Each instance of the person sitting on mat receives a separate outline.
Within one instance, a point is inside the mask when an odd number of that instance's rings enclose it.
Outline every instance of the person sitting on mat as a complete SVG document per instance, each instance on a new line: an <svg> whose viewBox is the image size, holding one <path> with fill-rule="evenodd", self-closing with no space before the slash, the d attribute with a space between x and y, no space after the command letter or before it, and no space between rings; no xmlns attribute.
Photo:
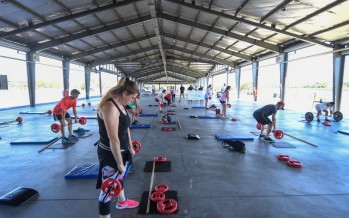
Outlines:
<svg viewBox="0 0 349 218"><path fill-rule="evenodd" d="M270 133L274 131L276 128L276 114L278 109L284 110L284 102L280 101L276 105L270 104L266 105L263 107L256 110L253 114L253 116L257 122L261 124L261 131L259 137L263 139L263 141L270 142L274 142L274 140L270 138ZM266 135L263 134L264 129L264 125L267 125ZM271 114L272 116L272 121L268 118ZM273 130L271 132L271 130L273 126Z"/></svg>
<svg viewBox="0 0 349 218"><path fill-rule="evenodd" d="M227 108L227 104L229 100L229 91L231 87L232 86L227 86L223 92L222 93L219 99L222 106L222 118L227 118L226 112Z"/></svg>
<svg viewBox="0 0 349 218"><path fill-rule="evenodd" d="M165 95L166 94L166 90L164 89L161 93L156 96L155 101L158 103L159 107L159 112L162 113L162 109Z"/></svg>
<svg viewBox="0 0 349 218"><path fill-rule="evenodd" d="M328 115L328 109L330 112L330 116L329 114L330 118L333 114L333 110L334 102L322 102L324 103L319 103L315 105L315 108L317 112L317 122L321 122L320 121L319 117L322 112L326 113L325 114L325 122L330 122L330 119L329 121L327 117Z"/></svg>
<svg viewBox="0 0 349 218"><path fill-rule="evenodd" d="M125 106L137 96L139 92L138 85L127 77L122 77L116 86L112 87L102 98L97 107L97 117L99 129L99 138L97 151L99 162L99 172L96 187L99 190L104 181L109 178L115 178L117 173L124 174L126 170L125 162L132 163L132 156L136 154L133 148L129 126L130 126L130 119L126 110ZM138 206L140 202L126 198L124 190L124 178L120 182L122 186L122 190L117 196L117 200L116 209L134 208ZM100 217L106 218L110 217L111 194L106 197L102 189L99 196L99 211Z"/></svg>
<svg viewBox="0 0 349 218"><path fill-rule="evenodd" d="M60 122L61 126L62 141L63 143L67 143L71 141L71 139L77 139L77 137L73 135L72 126L72 120L69 113L68 114L68 109L72 108L74 116L75 116L75 123L78 123L77 113L76 106L77 102L76 100L78 97L80 93L77 89L73 89L70 93L70 96L67 96L63 97L53 109L52 111L54 120ZM69 137L67 138L65 134L65 125L66 127L65 121L67 121L68 125Z"/></svg>

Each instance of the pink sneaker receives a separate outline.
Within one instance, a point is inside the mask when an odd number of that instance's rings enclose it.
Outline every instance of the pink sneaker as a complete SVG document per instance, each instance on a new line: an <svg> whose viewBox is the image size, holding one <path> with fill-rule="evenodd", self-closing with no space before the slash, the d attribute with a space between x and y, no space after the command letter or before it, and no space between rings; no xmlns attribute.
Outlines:
<svg viewBox="0 0 349 218"><path fill-rule="evenodd" d="M137 207L139 204L140 203L134 200L127 199L127 200L122 203L118 202L116 205L116 209L120 209L133 208Z"/></svg>

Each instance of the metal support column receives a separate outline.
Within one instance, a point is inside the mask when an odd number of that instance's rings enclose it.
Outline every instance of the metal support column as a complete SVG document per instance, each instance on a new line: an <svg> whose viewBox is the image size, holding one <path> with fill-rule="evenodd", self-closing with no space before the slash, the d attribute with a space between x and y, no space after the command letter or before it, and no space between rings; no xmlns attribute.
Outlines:
<svg viewBox="0 0 349 218"><path fill-rule="evenodd" d="M280 56L280 90L280 100L283 101L284 101L285 97L285 89L287 73L288 63L288 53L282 53Z"/></svg>
<svg viewBox="0 0 349 218"><path fill-rule="evenodd" d="M333 101L335 104L335 111L340 111L341 105L342 92L343 82L344 72L345 56L343 55L339 52L334 52L333 55ZM334 50L337 50L343 48L338 45L337 44L334 48Z"/></svg>
<svg viewBox="0 0 349 218"><path fill-rule="evenodd" d="M254 101L257 101L258 82L258 72L259 62L257 61L253 61L252 64L252 70L253 86L253 93Z"/></svg>
<svg viewBox="0 0 349 218"><path fill-rule="evenodd" d="M100 95L102 98L103 94L102 87L102 82L101 71L98 71L99 77L99 83Z"/></svg>
<svg viewBox="0 0 349 218"><path fill-rule="evenodd" d="M34 53L32 52L26 52L26 58L27 76L28 85L29 97L30 107L35 107L35 66Z"/></svg>
<svg viewBox="0 0 349 218"><path fill-rule="evenodd" d="M239 100L240 94L240 81L241 71L241 67L236 67L234 71L235 71L235 84L237 92L237 97Z"/></svg>
<svg viewBox="0 0 349 218"><path fill-rule="evenodd" d="M91 64L90 66L89 64L85 66L85 87L86 95L86 99L89 99L90 88L91 74L92 69Z"/></svg>
<svg viewBox="0 0 349 218"><path fill-rule="evenodd" d="M69 78L70 64L70 60L67 59L62 61L63 71L63 80L64 90L69 90Z"/></svg>

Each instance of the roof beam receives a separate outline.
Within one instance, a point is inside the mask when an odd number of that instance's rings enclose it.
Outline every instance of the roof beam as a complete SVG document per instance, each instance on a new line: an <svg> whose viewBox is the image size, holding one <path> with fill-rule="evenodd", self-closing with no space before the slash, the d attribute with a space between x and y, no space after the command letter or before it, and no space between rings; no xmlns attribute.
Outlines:
<svg viewBox="0 0 349 218"><path fill-rule="evenodd" d="M310 14L309 14L301 19L298 20L286 26L284 29L285 30L289 29L289 28L298 24L315 16L323 12L328 10L333 7L337 6L337 5L346 1L348 0L338 0L334 2L333 2L318 10Z"/></svg>
<svg viewBox="0 0 349 218"><path fill-rule="evenodd" d="M168 73L168 77L169 76L176 79L183 81L190 82L194 82L197 80L193 78L189 78L186 76L182 75L182 76L176 73L172 72L169 71ZM158 79L164 77L164 76L160 74L160 75L153 77L149 78L145 78L147 79L143 80L143 77L142 77L138 79L144 81L146 81L154 80L154 78ZM158 73L161 73L161 71L157 71L159 72L155 72L154 75Z"/></svg>
<svg viewBox="0 0 349 218"><path fill-rule="evenodd" d="M164 32L163 35L163 36L167 37L192 44L200 46L219 51L223 53L227 54L241 58L245 60L252 61L252 57L248 55L246 55L228 50L226 49L215 46L210 45L203 42L199 42L191 39L179 36L174 35L169 33Z"/></svg>
<svg viewBox="0 0 349 218"><path fill-rule="evenodd" d="M136 77L137 74L142 76L143 74L147 75L145 74L150 71L150 72L154 70L155 69L161 68L162 66L158 64L154 64L152 65L148 65L148 66L144 68L140 68L136 70L131 73L127 73L127 76L132 76ZM172 65L168 65L168 69L177 70L183 72L187 72L188 74L189 75L194 78L197 78L203 76L198 72L196 72L196 71L189 68L187 68L180 66Z"/></svg>
<svg viewBox="0 0 349 218"><path fill-rule="evenodd" d="M188 54L189 54L210 60L216 61L217 63L224 64L231 67L235 68L236 62L227 61L222 59L211 57L213 56L206 55L188 50L184 48L179 48L181 47L174 46L167 44L166 49L170 49L181 52Z"/></svg>
<svg viewBox="0 0 349 218"><path fill-rule="evenodd" d="M264 19L265 20L276 12L280 10L280 9L284 7L292 1L294 0L285 0L282 2L277 6L270 11L260 19L260 23L263 23Z"/></svg>
<svg viewBox="0 0 349 218"><path fill-rule="evenodd" d="M140 53L142 53L154 50L159 48L149 47L148 48L140 49L136 51L133 51L118 55L114 56L104 59L99 59L101 60L91 62L91 66L96 66L108 63L109 62L115 61L120 58L124 58L129 56L136 55Z"/></svg>
<svg viewBox="0 0 349 218"><path fill-rule="evenodd" d="M242 35L240 35L235 33L220 29L210 26L188 20L170 15L162 13L161 16L164 19L190 26L204 30L226 36L251 44L279 53L281 50L278 46L259 40ZM222 14L224 13L219 13Z"/></svg>
<svg viewBox="0 0 349 218"><path fill-rule="evenodd" d="M67 57L71 60L79 59L89 55L91 55L108 50L119 47L124 46L126 46L130 44L145 40L152 38L156 36L155 34L149 34L151 35L147 35L136 38L118 43L113 44L90 50L80 53L73 55L72 55L69 57Z"/></svg>
<svg viewBox="0 0 349 218"><path fill-rule="evenodd" d="M160 12L161 5L161 1L152 0L148 0L148 4L150 13L151 14L154 26L154 30L156 34L158 44L159 48L162 58L163 65L165 74L166 74L167 77L167 73L166 54L166 52L164 48L163 36L160 34L163 32L161 23L159 18L158 15Z"/></svg>
<svg viewBox="0 0 349 218"><path fill-rule="evenodd" d="M12 31L1 33L0 34L0 38L1 38L29 31L58 23L63 22L77 18L89 15L90 14L100 12L117 7L119 7L130 4L140 1L141 0L130 0L126 1L118 2L113 1L113 3L105 6L99 7L89 10L85 10L85 11L54 19L43 22L25 27L17 29Z"/></svg>
<svg viewBox="0 0 349 218"><path fill-rule="evenodd" d="M43 50L62 44L75 40L85 37L108 31L130 25L132 25L149 20L151 19L150 15L148 15L141 17L133 19L132 19L118 23L112 24L90 30L87 30L79 33L73 34L69 36L63 37L45 42L43 43L39 43L33 46L33 51L38 51Z"/></svg>
<svg viewBox="0 0 349 218"><path fill-rule="evenodd" d="M328 44L309 37L306 37L302 36L289 32L275 28L262 24L248 20L247 20L234 16L223 13L213 10L209 9L199 6L190 4L182 1L172 0L165 0L167 1L174 2L172 3L178 4L194 9L203 11L212 14L243 23L254 26L260 28L269 30L278 33L292 37L302 41L308 42L308 43L321 45L327 47L331 47L332 49L332 46Z"/></svg>

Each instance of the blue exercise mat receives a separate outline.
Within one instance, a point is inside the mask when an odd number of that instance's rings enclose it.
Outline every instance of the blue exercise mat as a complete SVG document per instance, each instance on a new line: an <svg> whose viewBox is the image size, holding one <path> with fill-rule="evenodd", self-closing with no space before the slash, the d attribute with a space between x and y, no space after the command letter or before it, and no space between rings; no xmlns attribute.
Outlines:
<svg viewBox="0 0 349 218"><path fill-rule="evenodd" d="M222 117L218 116L214 116L216 115L212 116L204 115L200 115L198 116L197 117L197 118L206 119L219 119Z"/></svg>
<svg viewBox="0 0 349 218"><path fill-rule="evenodd" d="M132 125L131 124L130 129L134 129L147 128L151 128L152 125L150 124L134 124L136 125Z"/></svg>
<svg viewBox="0 0 349 218"><path fill-rule="evenodd" d="M232 135L226 134L216 134L215 136L217 140L223 141L224 140L233 140L248 141L253 141L254 139L255 138L245 137Z"/></svg>
<svg viewBox="0 0 349 218"><path fill-rule="evenodd" d="M82 118L80 117L85 117L87 119L97 119L97 116L86 116L82 115L78 117ZM71 119L75 119L75 116L72 116Z"/></svg>
<svg viewBox="0 0 349 218"><path fill-rule="evenodd" d="M156 114L140 114L139 117L157 117L160 115Z"/></svg>
<svg viewBox="0 0 349 218"><path fill-rule="evenodd" d="M346 134L344 135L349 135L349 133L347 132L342 131L338 130L337 133Z"/></svg>
<svg viewBox="0 0 349 218"><path fill-rule="evenodd" d="M80 179L93 178L97 178L98 176L99 167L99 163L94 163L92 164L79 164L77 165L65 175L65 179Z"/></svg>
<svg viewBox="0 0 349 218"><path fill-rule="evenodd" d="M57 139L59 137L41 137L43 136L36 137L32 136L34 137L29 137L18 139L9 143L12 145L17 145L34 144L48 144L53 141Z"/></svg>
<svg viewBox="0 0 349 218"><path fill-rule="evenodd" d="M193 109L205 109L205 107L203 106L192 106Z"/></svg>
<svg viewBox="0 0 349 218"><path fill-rule="evenodd" d="M47 112L19 112L19 114L46 114L49 112L45 111Z"/></svg>

